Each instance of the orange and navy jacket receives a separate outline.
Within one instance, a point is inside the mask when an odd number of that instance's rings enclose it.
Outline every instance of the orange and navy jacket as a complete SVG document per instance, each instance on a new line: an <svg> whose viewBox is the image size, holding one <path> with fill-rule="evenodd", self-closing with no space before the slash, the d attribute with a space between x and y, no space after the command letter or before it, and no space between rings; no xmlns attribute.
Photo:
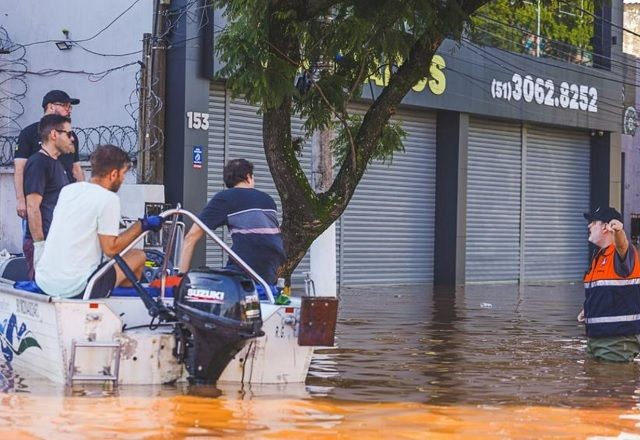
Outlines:
<svg viewBox="0 0 640 440"><path fill-rule="evenodd" d="M592 260L589 270L584 277L585 297L584 308L587 337L597 337L622 336L640 334L640 264L636 248L631 245L624 260L617 255L614 244L601 249Z"/></svg>

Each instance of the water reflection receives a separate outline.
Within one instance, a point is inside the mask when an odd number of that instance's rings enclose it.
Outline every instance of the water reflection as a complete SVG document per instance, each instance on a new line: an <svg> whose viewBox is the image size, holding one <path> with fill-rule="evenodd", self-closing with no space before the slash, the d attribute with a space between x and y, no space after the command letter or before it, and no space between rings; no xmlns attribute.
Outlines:
<svg viewBox="0 0 640 440"><path fill-rule="evenodd" d="M574 407L608 405L628 406L635 403L634 397L638 382L638 364L609 364L588 359L584 352L584 328L575 320L583 299L582 285L576 284L556 286L468 286L464 289L417 287L409 289L380 288L342 292L337 349L321 351L327 358L318 360L318 368L322 374L317 374L315 361L308 383L332 386L331 398L361 401L412 401L433 404L542 405ZM335 366L333 376L328 370L329 360Z"/></svg>

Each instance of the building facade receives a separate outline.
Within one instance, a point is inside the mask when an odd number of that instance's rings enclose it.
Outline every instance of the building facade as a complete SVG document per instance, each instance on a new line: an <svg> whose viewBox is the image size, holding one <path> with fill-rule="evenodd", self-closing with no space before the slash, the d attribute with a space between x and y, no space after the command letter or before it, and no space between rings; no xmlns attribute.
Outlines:
<svg viewBox="0 0 640 440"><path fill-rule="evenodd" d="M407 133L405 153L397 156L391 165L371 164L345 213L337 223L337 269L340 285L561 281L580 279L588 257L583 211L606 203L623 209L629 232L640 209L636 175L640 176L636 138L624 134L624 112L635 105L635 66L620 51L636 40L621 34L622 4L616 0L596 11L593 67L499 50L470 43L444 42L431 68L432 78L413 87L395 116ZM140 59L142 34L152 29L152 5L148 2L113 2L97 5L74 1L61 8L55 2L26 0L7 7L0 21L14 41L27 46L28 65L27 90L19 103L25 108L14 131L40 117L39 101L47 89L60 88L83 100L74 114L75 127L135 125L125 107L136 87L134 64L97 77L69 72L80 71L99 73ZM187 0L172 0L170 8L175 11L194 10L174 15L167 69L166 184L167 198L197 212L215 192L223 188L221 170L226 159L242 156L255 162L257 183L278 199L262 149L262 122L256 108L229 95L223 83L212 80L218 62L213 56L215 28L224 25L222 16ZM371 93L378 94L386 79L383 74L365 89L361 104L351 110L362 111ZM218 265L223 258L215 249L200 249L199 261ZM66 39L63 29L68 31L70 40L87 40L66 51L59 51L53 42ZM307 144L299 160L310 176L310 149ZM300 279L310 264L305 258L294 276ZM11 195L3 191L0 204L10 206ZM194 20L196 14L207 12L207 20ZM294 121L294 133L300 133L301 121ZM207 114L207 125L193 122ZM110 26L109 20L124 11L123 15ZM57 74L35 74L47 70ZM69 20L79 14L86 18Z"/></svg>
<svg viewBox="0 0 640 440"><path fill-rule="evenodd" d="M45 93L53 89L61 89L82 101L72 113L72 124L80 142L81 160L85 160L96 144L115 143L135 157L137 146L138 91L141 66L144 33L152 32L153 3L146 1L115 0L107 2L90 2L82 0L67 0L60 2L49 0L23 0L16 2L3 2L0 18L0 139L0 248L17 254L22 251L22 228L20 218L16 215L13 179L13 153L20 130L41 118L43 114L41 103Z"/></svg>
<svg viewBox="0 0 640 440"><path fill-rule="evenodd" d="M589 257L585 221L581 214L599 205L622 206L621 134L623 101L635 98L635 88L625 87L622 69L610 61L620 54L621 32L610 23L623 19L618 1L599 12L594 40L594 68L446 40L434 60L431 79L417 85L406 97L394 118L401 122L407 134L404 154L396 156L391 165L372 164L337 226L338 278L341 286L391 284L573 281L581 279ZM167 125L167 198L197 211L215 191L222 189L221 171L226 159L243 156L255 162L258 186L277 196L262 149L262 119L248 103L230 97L223 84L211 80L217 62L212 56L215 38L185 20L186 37L196 42L168 52L168 107L176 117ZM215 265L221 257L211 249L201 249L199 258ZM207 127L192 124L194 114L207 119ZM363 102L381 90L375 83L363 98ZM309 157L303 148L302 165L310 173ZM220 27L220 14L216 14L211 23ZM305 261L294 275L300 277L305 270Z"/></svg>

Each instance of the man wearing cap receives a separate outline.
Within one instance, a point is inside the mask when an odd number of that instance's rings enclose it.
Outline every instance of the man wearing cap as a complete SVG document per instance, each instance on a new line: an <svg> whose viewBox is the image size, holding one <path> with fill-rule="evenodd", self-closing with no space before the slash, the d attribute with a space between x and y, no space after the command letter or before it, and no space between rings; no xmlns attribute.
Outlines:
<svg viewBox="0 0 640 440"><path fill-rule="evenodd" d="M631 361L640 351L640 260L636 247L630 246L623 228L622 215L613 207L602 207L583 215L588 222L589 241L599 248L592 259L590 266L584 278L585 294L584 307L577 320L585 322L587 340L587 352L596 358L608 361L620 362Z"/></svg>
<svg viewBox="0 0 640 440"><path fill-rule="evenodd" d="M17 214L24 219L26 218L26 200L24 192L24 169L28 158L41 149L41 142L38 127L39 122L35 122L22 130L19 135L16 150L14 156L14 185L16 194L17 208ZM66 92L59 90L51 90L43 98L42 105L45 115L56 114L70 118L72 111L72 106L80 103L79 99L71 98ZM79 149L78 139L74 132L72 135L75 148L73 153L61 155L59 159L71 183L72 182L85 180L79 162L78 148Z"/></svg>

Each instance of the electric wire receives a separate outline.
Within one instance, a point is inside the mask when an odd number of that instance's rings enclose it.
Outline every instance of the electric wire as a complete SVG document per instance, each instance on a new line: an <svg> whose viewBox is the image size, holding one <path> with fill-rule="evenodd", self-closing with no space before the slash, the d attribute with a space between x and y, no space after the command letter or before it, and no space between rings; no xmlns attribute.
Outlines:
<svg viewBox="0 0 640 440"><path fill-rule="evenodd" d="M526 73L522 71L522 67L511 63L480 47L474 45L475 49L469 46L468 49L480 56L498 66L509 74L518 73L524 76ZM622 112L622 100L616 101L598 96L598 113L604 112L611 115L617 116L621 116ZM459 71L448 66L447 69L453 71L470 79L475 79L477 83L486 86L492 86L490 81L472 77L467 73ZM481 66L481 64L474 63L465 58L465 62ZM501 100L506 103L510 103L513 101ZM527 111L534 114L538 111ZM483 101L487 103L491 103L495 101ZM514 108L521 108L514 104Z"/></svg>
<svg viewBox="0 0 640 440"><path fill-rule="evenodd" d="M7 30L2 26L0 26L0 106L4 111L0 112L0 136L6 137L15 135L20 131L21 127L19 121L25 110L21 101L26 97L28 90L26 78L27 67L26 50L22 48L11 39Z"/></svg>
<svg viewBox="0 0 640 440"><path fill-rule="evenodd" d="M72 44L80 42L84 42L93 40L100 35L109 28L134 7L138 3L142 0L136 0L104 27L92 36L87 38L79 39L65 40ZM28 43L19 45L24 48L36 45L60 41L60 39L48 39L50 40L45 40Z"/></svg>
<svg viewBox="0 0 640 440"><path fill-rule="evenodd" d="M629 29L619 25L603 17L600 17L591 12L584 9L576 5L573 5L566 0L557 0L561 3L563 3L590 16L601 21L610 25L615 28L619 29L633 36L640 37L640 34L633 31Z"/></svg>
<svg viewBox="0 0 640 440"><path fill-rule="evenodd" d="M152 37L156 43L165 38L168 48L175 48L186 42L201 38L200 30L209 24L209 13L212 9L210 4L197 5L198 0L192 0L183 6L174 10L169 10L162 13L168 21L165 31L161 35ZM90 72L82 70L46 69L36 72L26 69L26 62L23 68L1 69L0 73L13 75L17 78L27 75L33 75L46 77L65 73L86 75L90 81L100 81L112 72L137 64L144 65L137 61L113 67L100 72ZM93 40L109 28L136 5L141 0L136 0L115 18L91 37L69 41L89 53L101 56L110 57L132 56L140 54L143 50L119 54L109 54L91 50L78 43ZM124 106L137 125L138 119L134 114L139 114L139 109L143 104L138 100L140 89L140 72L136 72L136 89L130 93L129 103ZM179 32L179 26L185 19L191 22L198 21L199 25L193 37L179 39L175 37L186 36L185 32ZM152 114L160 110L163 104L155 94L150 85L145 104L150 106ZM612 78L590 72L586 72L569 68L569 69L588 76L626 85L635 86L639 84ZM24 54L26 47L60 40L46 40L20 45L13 45L8 52L13 53L21 49ZM485 51L473 42L468 41L478 49L493 58L496 65L510 64L513 69L519 68L503 60L491 53ZM488 19L521 32L525 31L532 35L536 34L512 25L478 14L480 18ZM635 68L636 67L612 58L608 58L619 65ZM6 106L6 103L2 102L3 81L0 79L0 105ZM585 49L562 42L547 39L572 48ZM225 27L214 25L217 29L214 34L224 32ZM547 63L537 58L536 62L557 67L555 64ZM640 35L623 27L616 26L636 36ZM525 57L526 55L513 52L507 52L515 55ZM26 81L25 88L20 99L26 95ZM152 84L157 83L158 79L153 77ZM562 57L551 57L566 62ZM517 45L522 46L521 42L511 41ZM491 34L486 28L481 31ZM581 8L573 6L577 9L589 13ZM613 104L608 104L616 108L620 107ZM157 148L156 144L149 149ZM0 33L0 43L3 39ZM3 127L0 119L0 129ZM494 33L494 37L500 38ZM0 48L6 47L0 44ZM505 36L501 38L507 40ZM607 57L597 56L607 59ZM160 129L156 127L151 129ZM4 162L1 157L0 161Z"/></svg>
<svg viewBox="0 0 640 440"><path fill-rule="evenodd" d="M138 134L138 116L142 108L147 112L147 123L164 107L154 90L159 78L149 78L144 100L140 100L142 69L135 73L136 83L134 90L130 93L129 101L124 107L136 126L106 126L83 128L73 127L79 138L81 157L86 158L99 143L113 143L122 147L134 160L141 151L137 146ZM143 69L148 66L139 61L121 64L101 71L58 69L45 69L34 71L28 69L25 58L26 48L34 45L55 42L60 40L45 40L22 44L9 43L4 28L0 28L0 49L8 54L20 53L20 57L12 56L21 64L8 65L6 56L0 57L0 108L7 107L6 99L3 95L3 86L7 80L1 76L6 74L12 79L20 79L24 85L20 94L14 97L15 102L12 107L19 108L20 112L16 113L10 121L14 124L24 112L24 108L20 102L26 95L27 89L25 76L51 77L62 74L86 75L88 80L94 82L100 81L111 73L138 64ZM158 12L169 20L164 32L158 36L152 36L152 40L157 43L168 36L176 34L176 30L183 18L192 22L197 20L199 24L195 37L182 39L168 40L168 44L174 47L200 37L198 32L209 23L208 11L211 5L197 6L198 0L193 0L174 11ZM118 54L104 53L90 49L81 44L94 39L103 33L134 7L141 0L136 0L105 26L88 38L67 40L86 52L105 57L121 57L141 54L142 50ZM11 133L0 132L0 165L8 165L12 162L13 148L16 142L15 136L21 127L17 125ZM153 133L153 143L146 148L150 151L155 151L164 141L164 131L150 123L141 129L147 134ZM167 18L177 13L177 17L173 21ZM0 118L0 129L5 122ZM201 15L197 12L201 10L205 11ZM11 89L18 90L17 86Z"/></svg>
<svg viewBox="0 0 640 440"><path fill-rule="evenodd" d="M75 43L74 46L76 46L85 51L92 54L104 57L123 57L128 56L137 55L142 53L142 49L134 51L127 53L114 54L104 53L92 50L85 47L79 43Z"/></svg>
<svg viewBox="0 0 640 440"><path fill-rule="evenodd" d="M520 27L501 21L491 17L487 17L479 14L478 17L494 22L508 28L532 35L555 44L585 52L585 48L549 38L541 34L537 34ZM628 67L632 69L638 68L635 64L631 64L611 57L600 54L593 54L600 59L609 61L618 65L619 66ZM552 58L560 61L567 62L568 60L564 58L545 54L545 56L537 58ZM520 44L514 40L509 40L505 37L502 38L514 44ZM566 54L571 54L570 52L564 51L562 52ZM581 64L569 61L572 64Z"/></svg>

